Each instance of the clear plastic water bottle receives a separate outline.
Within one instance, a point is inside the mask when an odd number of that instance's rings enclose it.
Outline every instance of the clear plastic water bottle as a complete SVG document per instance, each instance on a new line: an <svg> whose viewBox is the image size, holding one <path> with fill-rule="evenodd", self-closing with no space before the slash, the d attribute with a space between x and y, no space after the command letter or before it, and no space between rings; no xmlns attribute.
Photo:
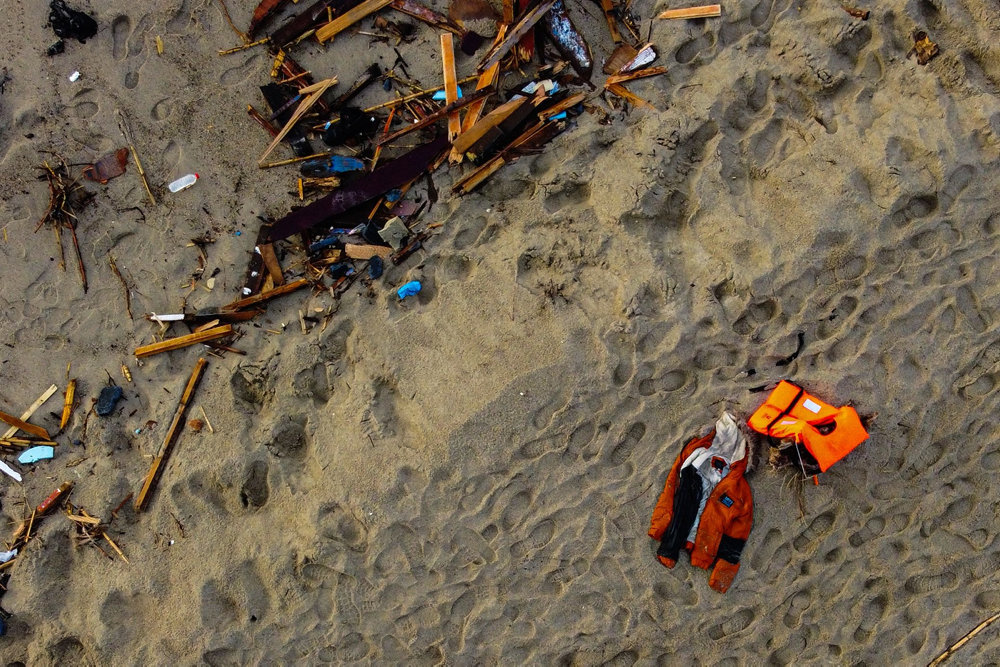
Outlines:
<svg viewBox="0 0 1000 667"><path fill-rule="evenodd" d="M199 176L196 172L192 174L188 174L170 183L168 186L169 191L173 193L181 191L190 187L198 180Z"/></svg>

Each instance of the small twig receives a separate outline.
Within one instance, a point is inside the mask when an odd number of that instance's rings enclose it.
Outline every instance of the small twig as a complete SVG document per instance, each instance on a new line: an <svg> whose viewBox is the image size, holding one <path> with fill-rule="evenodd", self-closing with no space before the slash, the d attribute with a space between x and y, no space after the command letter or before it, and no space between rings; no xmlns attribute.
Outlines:
<svg viewBox="0 0 1000 667"><path fill-rule="evenodd" d="M960 648L987 627L994 622L1000 617L1000 613L997 613L980 624L941 654L930 663L927 667L935 667L946 660Z"/></svg>
<svg viewBox="0 0 1000 667"><path fill-rule="evenodd" d="M131 130L123 113L120 109L116 109L116 114L120 131L125 138L148 196L152 204L156 205L156 200L151 191L143 168L135 148Z"/></svg>
<svg viewBox="0 0 1000 667"><path fill-rule="evenodd" d="M130 290L128 285L117 267L113 255L109 255L110 266L113 272L122 284L126 305L127 312L131 320L135 318L134 317L131 309Z"/></svg>
<svg viewBox="0 0 1000 667"><path fill-rule="evenodd" d="M251 41L248 35L236 28L231 18L224 0L218 0L225 18L231 28L245 45L249 45Z"/></svg>

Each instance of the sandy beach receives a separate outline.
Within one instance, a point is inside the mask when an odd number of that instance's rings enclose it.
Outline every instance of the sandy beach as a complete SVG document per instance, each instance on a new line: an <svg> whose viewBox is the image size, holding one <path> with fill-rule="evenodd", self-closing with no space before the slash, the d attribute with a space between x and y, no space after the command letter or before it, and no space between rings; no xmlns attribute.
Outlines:
<svg viewBox="0 0 1000 667"><path fill-rule="evenodd" d="M52 383L60 389L30 420L56 434L68 377L77 379L77 405L51 460L19 466L24 483L0 476L1 543L60 482L73 481L72 503L103 519L142 484L197 358L209 360L188 417L208 419L213 429L183 431L146 512L126 504L107 530L130 562L75 543L62 511L47 518L15 561L0 606L12 614L0 643L3 664L550 664L589 665L926 664L1000 608L994 482L1000 463L996 419L1000 362L996 172L1000 151L1000 18L987 2L914 0L867 5L869 20L851 17L840 4L773 0L723 2L721 18L653 21L668 4L637 0L630 6L669 72L628 85L656 109L613 107L600 69L613 47L598 2L571 0L566 7L594 51L594 112L585 112L538 154L519 158L470 195L452 195L451 185L467 168L440 168L432 178L439 199L422 214L422 224L440 223L423 249L370 284L359 281L337 300L326 290L302 290L273 301L264 315L237 326L243 356L192 347L136 361L132 351L159 332L143 315L220 306L238 298L261 219L280 219L298 204L296 167L257 168L270 138L245 112L262 104L272 58L261 48L218 56L239 42L214 0L73 0L99 22L97 36L49 58L48 4L9 0L0 21L5 73L0 105L0 410L17 415ZM817 481L767 465L767 443L753 436L754 524L734 586L722 596L687 559L665 570L646 531L658 494L684 441L707 432L725 409L743 423L775 383L786 378L872 419L869 439ZM84 184L94 196L76 227L90 287L84 294L69 244L63 271L51 228L35 229L50 195L36 168L55 153L80 166L124 145L115 110L126 113L157 205L150 204L134 164L106 185ZM373 62L393 67L393 47L347 31L328 45L302 44L293 55L319 79L337 76L341 92ZM398 46L411 78L428 87L442 85L438 32L419 23L415 41ZM962 648L949 665L1000 661L999 627L993 625ZM111 416L86 415L111 377L125 397ZM941 52L924 66L908 55L914 30L925 30ZM274 245L288 276L301 275L301 245L294 237ZM227 0L234 24L246 28L255 4ZM195 186L174 195L166 184L188 172L200 174ZM392 98L376 84L356 100L372 106ZM458 56L457 76L474 75L479 57ZM110 257L132 289L130 318ZM415 279L424 289L401 302L395 289ZM531 78L511 71L500 79L505 90ZM209 235L203 268L191 239ZM424 179L407 198L428 199ZM285 144L271 158L293 157Z"/></svg>

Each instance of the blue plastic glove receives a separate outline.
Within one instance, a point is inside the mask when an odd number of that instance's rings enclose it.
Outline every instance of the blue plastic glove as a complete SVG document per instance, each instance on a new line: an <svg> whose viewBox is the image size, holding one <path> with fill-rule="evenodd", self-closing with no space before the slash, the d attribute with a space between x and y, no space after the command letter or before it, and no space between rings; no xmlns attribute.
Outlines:
<svg viewBox="0 0 1000 667"><path fill-rule="evenodd" d="M414 295L420 292L422 286L419 281L411 281L401 286L397 291L398 296L400 300L405 299L406 297Z"/></svg>

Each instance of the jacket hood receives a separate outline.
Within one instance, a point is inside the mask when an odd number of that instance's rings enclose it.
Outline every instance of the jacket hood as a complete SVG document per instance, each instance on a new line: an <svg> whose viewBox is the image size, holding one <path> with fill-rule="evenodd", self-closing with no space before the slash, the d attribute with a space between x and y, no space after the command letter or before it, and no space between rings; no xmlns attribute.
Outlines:
<svg viewBox="0 0 1000 667"><path fill-rule="evenodd" d="M712 443L708 449L712 456L718 456L723 458L731 465L745 458L747 446L746 440L740 431L734 418L730 413L724 412L716 423L715 434Z"/></svg>

